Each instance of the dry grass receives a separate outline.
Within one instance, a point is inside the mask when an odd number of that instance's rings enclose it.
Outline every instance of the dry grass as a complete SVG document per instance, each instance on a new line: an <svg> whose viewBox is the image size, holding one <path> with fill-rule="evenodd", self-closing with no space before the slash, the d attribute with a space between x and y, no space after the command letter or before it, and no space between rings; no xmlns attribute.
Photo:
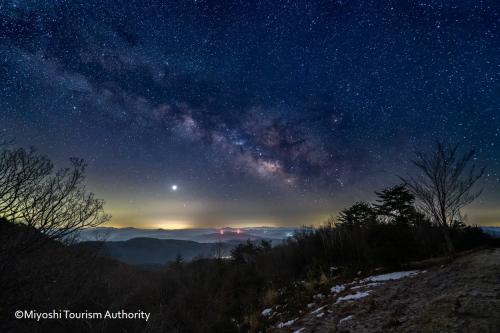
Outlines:
<svg viewBox="0 0 500 333"><path fill-rule="evenodd" d="M274 305L275 305L279 295L278 291L272 288L270 288L265 291L262 298L262 302L266 307L270 307Z"/></svg>

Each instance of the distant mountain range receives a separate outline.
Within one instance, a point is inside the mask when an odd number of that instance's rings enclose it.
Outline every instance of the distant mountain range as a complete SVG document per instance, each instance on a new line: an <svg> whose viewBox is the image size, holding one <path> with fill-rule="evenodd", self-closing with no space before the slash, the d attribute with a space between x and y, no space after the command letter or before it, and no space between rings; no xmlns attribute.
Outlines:
<svg viewBox="0 0 500 333"><path fill-rule="evenodd" d="M103 254L126 263L138 265L162 265L174 261L179 256L184 260L191 260L196 258L221 256L229 256L230 252L238 243L200 243L192 241L168 239L142 238L135 238L125 241L97 242L98 241L85 242L81 244L84 246L90 246L98 248Z"/></svg>
<svg viewBox="0 0 500 333"><path fill-rule="evenodd" d="M500 238L500 227L481 227L482 230L486 233L494 237Z"/></svg>
<svg viewBox="0 0 500 333"><path fill-rule="evenodd" d="M209 228L183 229L176 229L172 230L162 229L115 228L109 227L101 227L82 231L80 234L81 241L126 241L135 238L148 238L180 240L187 240L205 243L227 242L233 240L243 241L250 240L259 240L264 239L274 241L272 242L280 241L288 237L292 237L299 228L279 227L232 228L226 227L221 229Z"/></svg>
<svg viewBox="0 0 500 333"><path fill-rule="evenodd" d="M96 247L105 255L130 264L143 265L161 265L175 260L178 255L184 260L190 260L203 257L228 256L234 247L249 240L258 242L262 240L270 241L274 245L281 243L285 238L293 236L297 228L275 228L269 227L247 228L231 228L213 229L209 228L169 230L161 229L113 228L104 227L85 230L80 233L81 245Z"/></svg>

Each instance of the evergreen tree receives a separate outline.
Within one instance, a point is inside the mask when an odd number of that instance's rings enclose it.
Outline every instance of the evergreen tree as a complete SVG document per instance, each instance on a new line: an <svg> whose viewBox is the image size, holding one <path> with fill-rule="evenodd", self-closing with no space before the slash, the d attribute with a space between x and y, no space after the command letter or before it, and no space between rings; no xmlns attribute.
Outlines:
<svg viewBox="0 0 500 333"><path fill-rule="evenodd" d="M176 259L175 257L174 265L177 266L181 266L183 264L184 260L181 254L177 254Z"/></svg>
<svg viewBox="0 0 500 333"><path fill-rule="evenodd" d="M397 223L409 225L413 225L417 223L418 214L414 206L415 198L414 196L404 184L400 184L383 190L380 192L375 192L378 197L377 202L374 206L377 214L384 222L393 223Z"/></svg>
<svg viewBox="0 0 500 333"><path fill-rule="evenodd" d="M352 206L348 208L341 211L338 218L339 222L341 222L343 226L352 227L356 227L367 226L372 225L377 223L376 217L376 213L372 206L368 203L364 202L357 202Z"/></svg>

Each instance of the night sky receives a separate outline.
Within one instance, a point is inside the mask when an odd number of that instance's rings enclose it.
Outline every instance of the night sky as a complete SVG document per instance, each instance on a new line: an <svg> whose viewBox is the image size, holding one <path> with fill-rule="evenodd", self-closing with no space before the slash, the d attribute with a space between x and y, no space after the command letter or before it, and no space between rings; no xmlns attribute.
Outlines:
<svg viewBox="0 0 500 333"><path fill-rule="evenodd" d="M484 194L467 212L471 223L500 226L500 3L494 0L440 1L347 1L190 1L4 0L0 2L0 130L24 146L34 146L62 167L70 156L82 157L89 163L87 186L107 201L106 210L114 216L109 225L160 228L216 226L300 225L318 223L355 201L373 199L373 191L398 183L398 177L413 171L409 159L416 150L428 150L436 139L477 147L477 161L489 167L482 183Z"/></svg>

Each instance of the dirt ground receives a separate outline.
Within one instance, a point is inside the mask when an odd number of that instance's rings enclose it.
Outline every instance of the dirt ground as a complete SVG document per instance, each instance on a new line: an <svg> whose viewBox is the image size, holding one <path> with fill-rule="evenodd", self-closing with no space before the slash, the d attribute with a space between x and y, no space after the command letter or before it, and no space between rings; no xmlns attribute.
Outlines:
<svg viewBox="0 0 500 333"><path fill-rule="evenodd" d="M299 318L289 325L273 332L298 332L302 333L315 332L444 332L500 332L500 249L479 251L457 259L449 264L432 268L413 276L393 281L386 281L379 285L366 283L352 284L338 294L329 295L322 303L310 309L305 316ZM339 298L368 291L368 296L352 300L339 300Z"/></svg>

